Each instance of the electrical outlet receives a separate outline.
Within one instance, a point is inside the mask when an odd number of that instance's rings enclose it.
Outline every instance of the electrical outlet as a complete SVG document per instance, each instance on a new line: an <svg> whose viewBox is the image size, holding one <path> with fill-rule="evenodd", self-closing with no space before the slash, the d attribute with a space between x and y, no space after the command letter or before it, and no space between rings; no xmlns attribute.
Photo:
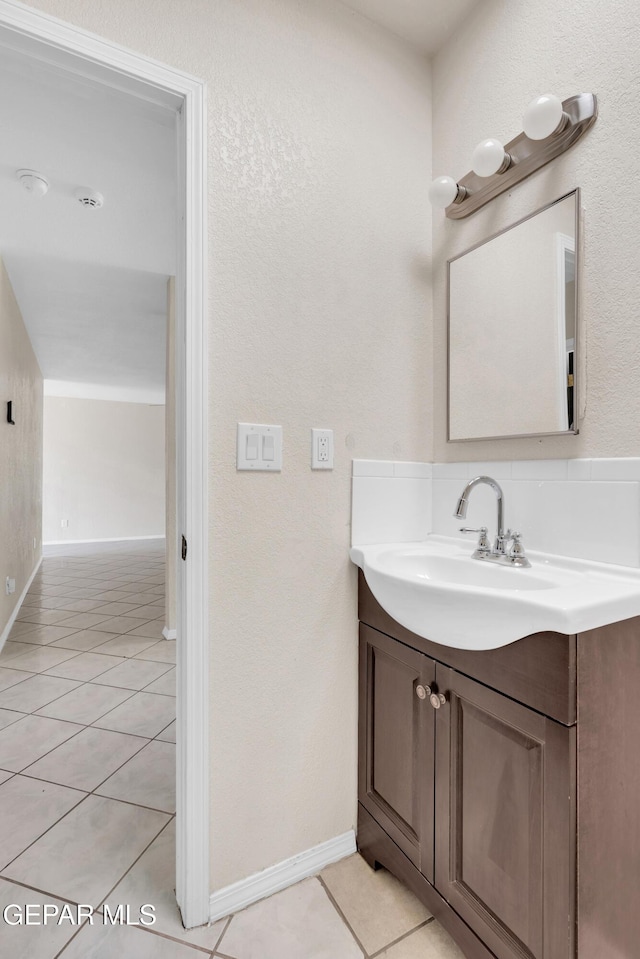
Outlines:
<svg viewBox="0 0 640 959"><path fill-rule="evenodd" d="M69 524L69 522L68 518L64 518L62 519L61 520L61 528L68 528Z"/></svg>
<svg viewBox="0 0 640 959"><path fill-rule="evenodd" d="M312 428L312 445L311 468L315 470L319 470L324 469L329 470L333 469L334 449L333 430Z"/></svg>
<svg viewBox="0 0 640 959"><path fill-rule="evenodd" d="M8 576L7 575L5 584L6 594L11 596L15 591L15 579Z"/></svg>

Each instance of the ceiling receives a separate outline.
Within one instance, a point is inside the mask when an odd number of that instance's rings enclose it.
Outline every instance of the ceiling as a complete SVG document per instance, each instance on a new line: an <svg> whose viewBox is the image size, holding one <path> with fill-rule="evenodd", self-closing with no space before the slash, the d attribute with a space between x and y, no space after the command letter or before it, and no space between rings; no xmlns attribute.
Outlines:
<svg viewBox="0 0 640 959"><path fill-rule="evenodd" d="M5 48L0 48L0 237L0 249L45 379L116 387L145 396L161 397L165 389L166 278L176 271L176 133L175 112ZM17 180L16 169L33 168L50 179L50 191L41 199L26 192ZM90 187L105 195L102 209L84 208L73 195L77 187Z"/></svg>
<svg viewBox="0 0 640 959"><path fill-rule="evenodd" d="M448 38L462 21L469 10L478 4L479 0L341 0L344 4L390 31L415 46L427 55L433 54Z"/></svg>

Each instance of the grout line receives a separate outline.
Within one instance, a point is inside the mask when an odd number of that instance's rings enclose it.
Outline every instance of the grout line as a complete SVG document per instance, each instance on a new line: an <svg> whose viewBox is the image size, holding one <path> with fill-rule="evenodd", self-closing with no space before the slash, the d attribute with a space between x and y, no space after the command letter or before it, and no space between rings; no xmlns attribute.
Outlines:
<svg viewBox="0 0 640 959"><path fill-rule="evenodd" d="M233 918L233 914L228 917L223 929L214 946L211 954L215 954L222 940L229 928L231 922Z"/></svg>
<svg viewBox="0 0 640 959"><path fill-rule="evenodd" d="M5 875L6 870L22 855L32 846L46 835L52 829L57 825L72 812L80 806L86 796L86 793L83 797L61 816L31 842L26 846L9 862L3 866L0 877L14 881ZM55 898L65 898L58 895ZM46 895L51 893L45 892ZM32 779L34 777L27 777ZM79 790L74 790L79 792Z"/></svg>
<svg viewBox="0 0 640 959"><path fill-rule="evenodd" d="M369 955L363 945L359 938L353 929L347 918L319 873L316 877L320 883L332 904L336 910L357 944L362 951L364 959L370 959Z"/></svg>
<svg viewBox="0 0 640 959"><path fill-rule="evenodd" d="M89 921L88 919L87 921L83 923L69 940L60 950L54 957L54 959L58 959L76 938L85 927Z"/></svg>
<svg viewBox="0 0 640 959"><path fill-rule="evenodd" d="M91 791L84 790L78 787L71 786L55 782L49 780L41 779L32 775L28 775L28 773L21 773L13 774L23 776L37 782L45 783L74 791L83 793L83 800L91 796L95 796L97 798L102 798L132 806L149 811L161 813L161 814L171 816L169 817L174 818L176 814L175 812L171 812L165 809L161 809L157 807L148 806L141 803L137 803L130 800L123 799L119 799L96 792L104 782ZM138 750L138 753L134 754L131 758L133 758L142 750ZM0 784L0 790L4 784L4 783ZM72 808L76 808L78 804ZM150 741L153 742L153 740Z"/></svg>
<svg viewBox="0 0 640 959"><path fill-rule="evenodd" d="M102 910L106 902L111 895L139 861L144 856L151 846L170 825L175 816L175 813L161 828L158 832L148 844L140 853L101 900L96 908Z"/></svg>
<svg viewBox="0 0 640 959"><path fill-rule="evenodd" d="M74 900L56 893L29 884L17 879L2 874L0 876L0 880L14 884L22 888L39 893L39 894L60 900L74 906L80 905Z"/></svg>
<svg viewBox="0 0 640 959"><path fill-rule="evenodd" d="M372 954L368 959L375 959L387 950L393 947L397 944L408 938L420 929L434 922L434 917L430 916L429 918L391 942L384 946L379 950Z"/></svg>
<svg viewBox="0 0 640 959"><path fill-rule="evenodd" d="M150 926L135 926L139 931L145 933L161 938L202 953L206 956L211 957L211 951L207 948L188 941L179 939L166 933L161 932Z"/></svg>

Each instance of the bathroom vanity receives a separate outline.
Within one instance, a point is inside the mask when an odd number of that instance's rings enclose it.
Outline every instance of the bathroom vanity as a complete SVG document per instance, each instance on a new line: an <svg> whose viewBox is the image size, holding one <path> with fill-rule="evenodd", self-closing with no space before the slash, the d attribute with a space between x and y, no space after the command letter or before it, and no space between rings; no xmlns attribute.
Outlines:
<svg viewBox="0 0 640 959"><path fill-rule="evenodd" d="M393 620L374 597L360 569L359 574L360 663L358 848L371 867L383 866L405 883L450 933L468 959L634 959L640 952L640 617L570 635L546 630L494 648L454 648L418 635Z"/></svg>

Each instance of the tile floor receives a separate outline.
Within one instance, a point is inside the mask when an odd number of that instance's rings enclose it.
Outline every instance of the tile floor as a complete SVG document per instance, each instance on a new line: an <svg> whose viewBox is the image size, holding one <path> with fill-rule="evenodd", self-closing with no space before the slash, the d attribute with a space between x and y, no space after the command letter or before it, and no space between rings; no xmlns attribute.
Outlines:
<svg viewBox="0 0 640 959"><path fill-rule="evenodd" d="M424 907L386 871L373 872L357 854L328 867L323 872L209 926L187 931L182 927L174 897L175 855L175 643L160 638L164 622L163 543L58 548L43 561L0 659L0 955L21 959L197 959L197 955L230 959L461 959L462 954ZM93 924L41 923L42 907L89 904L97 909ZM134 922L146 903L155 905L156 922L153 928L103 924L103 913L125 903ZM9 925L1 916L6 905L32 906L35 924Z"/></svg>

